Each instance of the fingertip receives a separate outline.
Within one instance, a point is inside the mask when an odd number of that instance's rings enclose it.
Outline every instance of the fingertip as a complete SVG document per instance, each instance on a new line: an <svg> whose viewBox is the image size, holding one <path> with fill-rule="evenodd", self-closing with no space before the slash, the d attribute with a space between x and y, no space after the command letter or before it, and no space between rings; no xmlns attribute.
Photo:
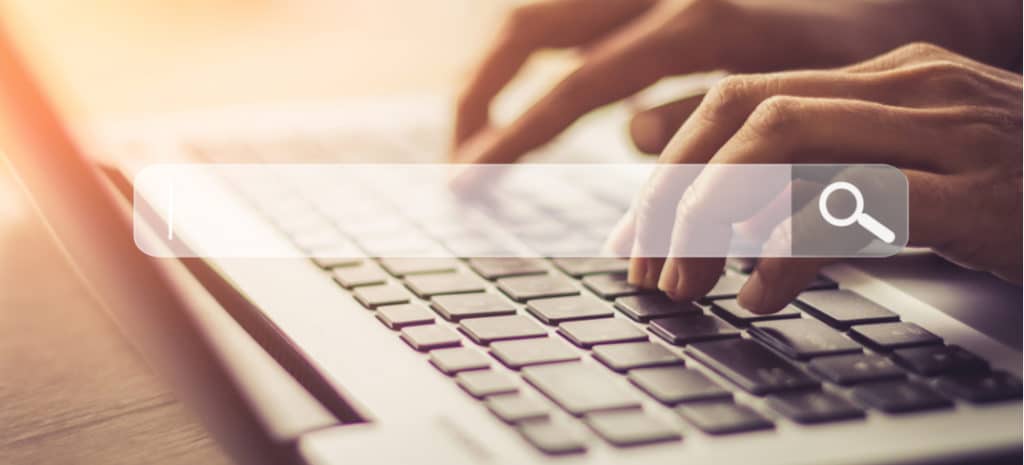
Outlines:
<svg viewBox="0 0 1024 465"><path fill-rule="evenodd" d="M659 116L651 112L644 111L634 115L629 124L629 131L633 142L637 149L644 153L653 154L657 154L663 149L666 142L665 127L663 122Z"/></svg>

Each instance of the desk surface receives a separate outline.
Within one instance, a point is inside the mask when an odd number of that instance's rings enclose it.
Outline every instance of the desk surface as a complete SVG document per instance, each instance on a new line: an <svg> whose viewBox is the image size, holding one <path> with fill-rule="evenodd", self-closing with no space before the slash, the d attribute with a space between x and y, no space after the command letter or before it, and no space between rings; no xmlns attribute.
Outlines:
<svg viewBox="0 0 1024 465"><path fill-rule="evenodd" d="M188 412L144 365L79 281L15 184L9 169L0 162L0 344L0 464L100 465L137 464L227 464L227 460Z"/></svg>

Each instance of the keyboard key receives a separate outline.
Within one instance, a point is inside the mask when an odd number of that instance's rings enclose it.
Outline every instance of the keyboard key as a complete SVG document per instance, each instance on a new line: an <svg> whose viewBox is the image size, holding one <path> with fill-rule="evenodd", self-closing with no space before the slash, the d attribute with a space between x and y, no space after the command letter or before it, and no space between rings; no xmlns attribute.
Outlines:
<svg viewBox="0 0 1024 465"><path fill-rule="evenodd" d="M526 366L562 362L579 360L579 355L566 342L553 338L535 338L529 339L502 341L495 342L490 345L492 355L507 366L514 369L519 369Z"/></svg>
<svg viewBox="0 0 1024 465"><path fill-rule="evenodd" d="M612 309L604 302L592 296L582 295L541 299L536 299L529 302L526 308L533 315L546 324L553 325L568 321L596 318L609 317L613 315Z"/></svg>
<svg viewBox="0 0 1024 465"><path fill-rule="evenodd" d="M809 362L809 367L827 380L837 384L850 385L864 382L894 379L901 379L905 377L904 372L889 359L881 355L859 353L815 358Z"/></svg>
<svg viewBox="0 0 1024 465"><path fill-rule="evenodd" d="M627 278L625 273L615 273L611 274L602 274L583 277L582 283L586 287L599 296L605 299L611 300L620 297L638 294L646 291L627 283Z"/></svg>
<svg viewBox="0 0 1024 465"><path fill-rule="evenodd" d="M751 312L740 306L737 300L733 299L715 301L711 307L713 312L727 321L736 326L745 327L754 322L780 319L795 318L799 318L801 313L794 305L788 305L778 312L769 314L758 314Z"/></svg>
<svg viewBox="0 0 1024 465"><path fill-rule="evenodd" d="M431 306L436 312L449 321L458 321L464 318L486 317L515 314L515 307L502 296L490 293L473 293L469 294L444 295L433 297Z"/></svg>
<svg viewBox="0 0 1024 465"><path fill-rule="evenodd" d="M361 265L364 261L361 252L355 250L353 245L353 249L341 248L324 250L311 252L311 260L320 267L324 269L328 269Z"/></svg>
<svg viewBox="0 0 1024 465"><path fill-rule="evenodd" d="M533 366L522 368L523 375L526 380L564 409L574 415L582 415L590 412L640 407L639 400L626 388L618 384L619 380L611 373L600 367L578 363L562 363L558 364Z"/></svg>
<svg viewBox="0 0 1024 465"><path fill-rule="evenodd" d="M507 374L489 370L483 371L469 371L458 373L455 378L457 384L473 397L480 398L484 398L490 396L514 393L518 392L518 387L514 379Z"/></svg>
<svg viewBox="0 0 1024 465"><path fill-rule="evenodd" d="M783 415L799 423L808 424L819 423L863 417L865 412L846 399L835 394L822 391L802 391L776 394L768 397L768 405Z"/></svg>
<svg viewBox="0 0 1024 465"><path fill-rule="evenodd" d="M496 341L540 337L549 335L546 329L525 315L509 315L486 318L476 318L461 320L460 329L478 344L486 345Z"/></svg>
<svg viewBox="0 0 1024 465"><path fill-rule="evenodd" d="M913 323L905 322L896 322L892 323L886 323L856 326L851 329L850 333L853 338L878 351L887 351L901 348L942 343L942 339L928 331Z"/></svg>
<svg viewBox="0 0 1024 465"><path fill-rule="evenodd" d="M824 290L818 291L805 292L799 295L797 304L806 309L810 313L828 324L839 329L846 329L854 325L894 322L899 320L899 316L893 312L849 290Z"/></svg>
<svg viewBox="0 0 1024 465"><path fill-rule="evenodd" d="M446 258L382 258L379 263L387 272L396 277L403 277L416 274L448 272L455 271L458 263L456 259Z"/></svg>
<svg viewBox="0 0 1024 465"><path fill-rule="evenodd" d="M533 259L519 258L476 258L469 260L469 264L472 269L481 276L489 280L493 280L506 277L542 274L546 274L546 267L542 261Z"/></svg>
<svg viewBox="0 0 1024 465"><path fill-rule="evenodd" d="M641 410L606 412L589 414L585 418L585 423L601 437L613 445L621 447L632 446L677 440L681 439L681 435L670 425L649 415Z"/></svg>
<svg viewBox="0 0 1024 465"><path fill-rule="evenodd" d="M619 298L615 300L615 307L625 315L636 321L645 322L655 318L661 318L690 313L698 313L702 310L691 302L674 302L663 294L645 294L641 295Z"/></svg>
<svg viewBox="0 0 1024 465"><path fill-rule="evenodd" d="M387 275L375 265L365 264L360 266L352 267L336 268L332 270L332 274L335 281L345 288L350 289L362 286L385 284Z"/></svg>
<svg viewBox="0 0 1024 465"><path fill-rule="evenodd" d="M500 396L494 396L485 400L485 406L500 419L511 424L527 421L536 420L543 420L549 418L549 409L547 405L539 399L532 397L528 397L521 395L504 395Z"/></svg>
<svg viewBox="0 0 1024 465"><path fill-rule="evenodd" d="M578 278L588 275L606 273L625 273L628 269L628 261L624 259L608 257L601 257L597 258L557 258L553 260L556 266L568 275Z"/></svg>
<svg viewBox="0 0 1024 465"><path fill-rule="evenodd" d="M978 372L953 374L944 376L938 379L935 384L936 388L947 395L967 400L974 403L985 403L1016 399L1021 401L1022 393L1021 380L1005 372L998 371L985 373Z"/></svg>
<svg viewBox="0 0 1024 465"><path fill-rule="evenodd" d="M838 283L822 275L818 275L814 280L807 284L805 291L819 290L834 289L838 289Z"/></svg>
<svg viewBox="0 0 1024 465"><path fill-rule="evenodd" d="M457 333L445 327L437 325L426 325L422 326L410 326L402 329L400 337L416 350L423 351L433 350L439 348L452 347L461 345L461 338Z"/></svg>
<svg viewBox="0 0 1024 465"><path fill-rule="evenodd" d="M481 292L486 290L484 283L478 277L463 273L444 273L442 274L427 274L406 276L405 281L408 288L421 298L428 298L439 295Z"/></svg>
<svg viewBox="0 0 1024 465"><path fill-rule="evenodd" d="M988 363L979 357L958 346L952 345L934 345L928 346L895 350L892 355L896 362L910 370L922 376L935 376L943 374L984 372L988 370Z"/></svg>
<svg viewBox="0 0 1024 465"><path fill-rule="evenodd" d="M672 405L683 402L714 399L731 398L731 393L698 370L676 366L669 367L645 368L630 371L627 376L636 385L660 402L665 404Z"/></svg>
<svg viewBox="0 0 1024 465"><path fill-rule="evenodd" d="M353 292L353 295L361 304L370 309L375 309L380 306L401 304L409 302L411 297L405 289L395 285L386 284L384 285L368 286L356 288Z"/></svg>
<svg viewBox="0 0 1024 465"><path fill-rule="evenodd" d="M610 318L596 319L565 322L559 325L558 332L575 344L581 347L587 348L600 344L606 344L626 342L646 341L648 338L646 333L629 322L623 319Z"/></svg>
<svg viewBox="0 0 1024 465"><path fill-rule="evenodd" d="M723 401L699 402L680 405L674 410L684 418L706 433L715 435L728 434L773 428L773 423L759 413L746 406L737 404L728 400Z"/></svg>
<svg viewBox="0 0 1024 465"><path fill-rule="evenodd" d="M816 387L818 383L799 368L754 340L737 339L693 343L686 349L690 354L747 391L757 395Z"/></svg>
<svg viewBox="0 0 1024 465"><path fill-rule="evenodd" d="M499 288L515 301L522 302L533 299L577 295L579 291L574 282L561 276L549 275L539 275L537 276L522 276L498 279L497 283Z"/></svg>
<svg viewBox="0 0 1024 465"><path fill-rule="evenodd" d="M950 401L941 396L930 388L922 384L908 381L886 381L882 382L861 384L852 389L852 393L855 399L866 406L890 413L901 413L952 406Z"/></svg>
<svg viewBox="0 0 1024 465"><path fill-rule="evenodd" d="M723 274L713 288L705 296L702 300L707 301L711 301L719 299L732 298L736 297L745 282L746 277L730 274Z"/></svg>
<svg viewBox="0 0 1024 465"><path fill-rule="evenodd" d="M483 354L473 349L463 347L445 348L444 349L432 350L429 356L429 361L437 368L446 374L451 375L464 371L486 369L490 367L490 360Z"/></svg>
<svg viewBox="0 0 1024 465"><path fill-rule="evenodd" d="M558 455L585 452L585 445L580 435L562 424L549 422L526 422L518 426L519 433L535 447L545 453Z"/></svg>
<svg viewBox="0 0 1024 465"><path fill-rule="evenodd" d="M726 266L727 268L742 274L748 274L752 273L756 266L757 262L756 258L742 257L735 257L726 259Z"/></svg>
<svg viewBox="0 0 1024 465"><path fill-rule="evenodd" d="M811 319L801 318L796 319L769 321L755 323L749 332L752 336L792 358L803 360L818 356L862 352L861 346L841 333L819 321Z"/></svg>
<svg viewBox="0 0 1024 465"><path fill-rule="evenodd" d="M427 309L419 305L413 304L402 304L378 307L376 317L388 327L392 329L399 329L408 326L427 324L434 322L434 315Z"/></svg>
<svg viewBox="0 0 1024 465"><path fill-rule="evenodd" d="M675 345L681 345L701 341L739 337L741 332L719 318L701 313L693 313L669 318L661 318L652 320L649 329L654 333Z"/></svg>
<svg viewBox="0 0 1024 465"><path fill-rule="evenodd" d="M601 345L593 348L593 357L615 371L623 372L637 368L641 368L676 365L683 365L683 360L661 345L649 342L630 343Z"/></svg>

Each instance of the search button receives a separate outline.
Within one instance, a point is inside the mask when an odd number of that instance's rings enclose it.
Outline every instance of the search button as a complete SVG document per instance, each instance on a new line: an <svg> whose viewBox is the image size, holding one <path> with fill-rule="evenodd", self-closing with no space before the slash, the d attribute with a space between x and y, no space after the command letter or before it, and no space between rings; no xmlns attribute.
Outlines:
<svg viewBox="0 0 1024 465"><path fill-rule="evenodd" d="M823 219L830 224L837 227L846 227L856 223L878 238L886 243L891 244L895 241L896 236L894 232L873 217L864 212L864 200L861 191L851 183L840 181L829 184L820 195L818 205ZM854 197L855 203L854 211L847 217L837 218L830 213L827 203L828 197L835 192L840 190L849 192Z"/></svg>

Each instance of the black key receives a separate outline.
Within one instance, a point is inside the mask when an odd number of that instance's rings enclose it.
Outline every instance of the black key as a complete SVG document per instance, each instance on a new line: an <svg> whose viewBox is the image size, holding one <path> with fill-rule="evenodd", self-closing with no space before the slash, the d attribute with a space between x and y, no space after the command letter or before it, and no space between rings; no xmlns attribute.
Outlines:
<svg viewBox="0 0 1024 465"><path fill-rule="evenodd" d="M382 258L379 263L387 272L396 277L403 277L409 275L429 273L450 272L456 270L457 260L450 258Z"/></svg>
<svg viewBox="0 0 1024 465"><path fill-rule="evenodd" d="M353 292L353 296L364 306L371 309L386 305L394 305L408 303L411 297L406 290L398 286L389 284L384 285L368 286L356 288Z"/></svg>
<svg viewBox="0 0 1024 465"><path fill-rule="evenodd" d="M797 303L813 315L832 326L841 329L846 329L853 325L894 322L899 320L899 316L893 312L849 290L824 290L818 291L805 292L799 295Z"/></svg>
<svg viewBox="0 0 1024 465"><path fill-rule="evenodd" d="M525 422L518 427L520 434L535 447L545 453L557 455L575 453L585 452L585 445L579 434L559 423L547 422Z"/></svg>
<svg viewBox="0 0 1024 465"><path fill-rule="evenodd" d="M832 393L821 391L802 391L776 394L768 397L768 405L775 410L796 422L806 424L819 423L865 417L863 410L844 398Z"/></svg>
<svg viewBox="0 0 1024 465"><path fill-rule="evenodd" d="M489 280L494 280L500 278L515 276L522 276L546 273L546 267L540 260L521 258L476 258L469 260L469 264L472 269L481 276Z"/></svg>
<svg viewBox="0 0 1024 465"><path fill-rule="evenodd" d="M553 260L556 266L568 275L578 278L586 275L606 273L625 273L628 269L628 261L624 259L607 257L600 257L596 258L558 258Z"/></svg>
<svg viewBox="0 0 1024 465"><path fill-rule="evenodd" d="M646 322L656 318L661 318L690 313L698 313L702 310L691 302L674 302L663 294L645 294L641 295L619 298L615 300L615 307L627 316L636 321Z"/></svg>
<svg viewBox="0 0 1024 465"><path fill-rule="evenodd" d="M582 363L561 363L563 364L542 365L526 367L522 370L524 378L565 410L574 415L582 415L590 412L640 407L639 400L624 386L618 385L619 381L613 374L598 366L586 365Z"/></svg>
<svg viewBox="0 0 1024 465"><path fill-rule="evenodd" d="M928 331L913 323L905 322L895 322L856 326L850 329L850 333L853 338L878 351L887 351L901 348L942 343L942 339Z"/></svg>
<svg viewBox="0 0 1024 465"><path fill-rule="evenodd" d="M741 332L719 318L701 313L694 313L668 318L652 319L649 330L673 344L679 345L702 341L739 337Z"/></svg>
<svg viewBox="0 0 1024 465"><path fill-rule="evenodd" d="M818 321L811 319L801 318L796 319L769 321L755 323L749 332L752 336L790 357L803 360L818 356L862 352L861 346L841 333Z"/></svg>
<svg viewBox="0 0 1024 465"><path fill-rule="evenodd" d="M580 293L573 281L561 276L549 275L539 275L537 276L522 276L498 279L497 283L499 288L515 301L522 302L533 299L575 295Z"/></svg>
<svg viewBox="0 0 1024 465"><path fill-rule="evenodd" d="M896 362L910 370L923 376L935 376L943 374L985 372L989 368L987 362L967 350L955 345L933 345L927 346L895 350L892 355Z"/></svg>
<svg viewBox="0 0 1024 465"><path fill-rule="evenodd" d="M507 366L514 369L519 369L526 366L562 362L579 360L579 355L566 342L553 338L534 338L529 339L502 341L495 342L490 345L492 355Z"/></svg>
<svg viewBox="0 0 1024 465"><path fill-rule="evenodd" d="M582 283L589 289L602 298L610 300L620 297L638 294L646 291L627 283L627 278L625 273L614 273L612 274L602 274L583 277Z"/></svg>
<svg viewBox="0 0 1024 465"><path fill-rule="evenodd" d="M744 327L754 322L780 319L795 318L799 318L801 314L798 308L792 305L788 305L778 312L767 314L756 314L740 306L736 299L728 299L726 300L718 300L713 303L711 308L714 313L733 324L740 327Z"/></svg>
<svg viewBox="0 0 1024 465"><path fill-rule="evenodd" d="M427 324L434 322L434 315L428 310L420 305L412 304L402 304L378 307L376 317L387 326L392 329L399 329L407 326Z"/></svg>
<svg viewBox="0 0 1024 465"><path fill-rule="evenodd" d="M727 398L731 397L731 393L698 370L677 366L667 367L645 368L630 371L627 376L636 385L660 402L670 405L691 401Z"/></svg>
<svg viewBox="0 0 1024 465"><path fill-rule="evenodd" d="M508 315L486 318L475 318L462 320L460 324L460 330L466 334L478 344L486 345L496 341L504 340L543 337L548 335L547 330L526 315Z"/></svg>
<svg viewBox="0 0 1024 465"><path fill-rule="evenodd" d="M361 286L384 284L388 276L375 265L365 264L360 266L352 267L336 268L332 270L334 280L346 289L350 289Z"/></svg>
<svg viewBox="0 0 1024 465"><path fill-rule="evenodd" d="M486 407L499 418L507 423L513 424L526 421L539 420L543 420L549 418L549 409L547 405L539 399L532 397L528 397L521 395L504 395L489 397L485 402Z"/></svg>
<svg viewBox="0 0 1024 465"><path fill-rule="evenodd" d="M747 406L736 404L732 401L724 400L723 401L701 402L683 404L675 408L676 412L706 433L715 435L735 433L773 428L773 423L762 415Z"/></svg>
<svg viewBox="0 0 1024 465"><path fill-rule="evenodd" d="M638 342L634 343L612 344L596 346L593 350L593 357L615 371L624 372L632 369L663 366L680 365L684 364L682 359L661 345L649 342Z"/></svg>
<svg viewBox="0 0 1024 465"><path fill-rule="evenodd" d="M967 400L974 403L985 403L1016 399L1021 401L1022 393L1021 380L1006 372L996 371L985 373L978 372L953 374L940 377L935 384L936 388L947 395Z"/></svg>
<svg viewBox="0 0 1024 465"><path fill-rule="evenodd" d="M852 393L855 399L866 406L890 413L902 413L923 410L947 407L953 404L930 388L922 384L908 381L886 381L882 382L861 384L852 389Z"/></svg>
<svg viewBox="0 0 1024 465"><path fill-rule="evenodd" d="M483 354L473 349L462 347L444 348L446 349L431 350L429 357L429 361L437 368L444 373L450 375L465 371L486 369L490 367L490 360Z"/></svg>
<svg viewBox="0 0 1024 465"><path fill-rule="evenodd" d="M818 383L795 365L753 340L737 338L691 344L687 349L689 353L747 391L757 395L816 387Z"/></svg>
<svg viewBox="0 0 1024 465"><path fill-rule="evenodd" d="M819 290L832 289L838 289L838 283L822 275L818 275L818 276L804 287L805 291Z"/></svg>
<svg viewBox="0 0 1024 465"><path fill-rule="evenodd" d="M445 273L441 274L433 274L413 275L405 278L405 282L408 288L421 298L428 298L439 295L483 292L486 288L483 281L472 275L461 273Z"/></svg>
<svg viewBox="0 0 1024 465"><path fill-rule="evenodd" d="M458 385L471 395L477 398L484 398L490 396L514 393L518 391L518 387L514 379L507 374L489 370L483 371L469 371L458 373L455 378Z"/></svg>
<svg viewBox="0 0 1024 465"><path fill-rule="evenodd" d="M452 347L461 345L461 338L457 333L445 327L436 325L426 325L422 326L409 326L401 330L401 338L416 350L423 351L433 350L439 348Z"/></svg>
<svg viewBox="0 0 1024 465"><path fill-rule="evenodd" d="M605 344L627 342L646 341L648 338L646 333L629 322L623 319L609 318L573 321L560 324L557 331L578 346L587 348L600 344Z"/></svg>
<svg viewBox="0 0 1024 465"><path fill-rule="evenodd" d="M682 437L672 426L652 417L641 410L606 412L589 414L585 418L586 424L604 439L613 445L623 447L678 440Z"/></svg>
<svg viewBox="0 0 1024 465"><path fill-rule="evenodd" d="M713 288L705 296L702 300L707 301L728 298L735 298L745 282L746 277L730 274L723 274Z"/></svg>
<svg viewBox="0 0 1024 465"><path fill-rule="evenodd" d="M881 355L859 353L815 358L809 362L809 367L829 381L837 384L848 385L865 382L905 378L905 373L889 359Z"/></svg>
<svg viewBox="0 0 1024 465"><path fill-rule="evenodd" d="M611 317L614 313L607 303L591 296L581 295L543 299L536 299L529 302L526 308L529 312L546 324L552 325L567 321L596 318Z"/></svg>
<svg viewBox="0 0 1024 465"><path fill-rule="evenodd" d="M431 306L436 312L449 321L456 321L466 318L486 317L515 314L515 307L502 296L490 293L472 293L467 294L444 295L433 297Z"/></svg>

